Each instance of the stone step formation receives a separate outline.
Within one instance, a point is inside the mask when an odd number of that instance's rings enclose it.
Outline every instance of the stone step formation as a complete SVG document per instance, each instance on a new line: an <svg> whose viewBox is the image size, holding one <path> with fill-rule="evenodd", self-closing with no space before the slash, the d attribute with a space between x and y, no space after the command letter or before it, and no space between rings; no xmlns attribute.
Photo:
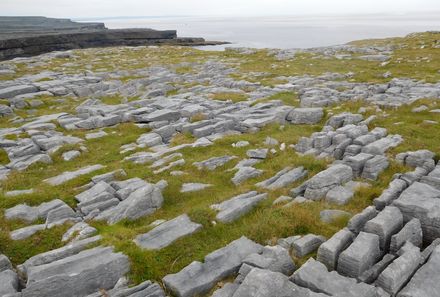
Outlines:
<svg viewBox="0 0 440 297"><path fill-rule="evenodd" d="M288 82L272 88L253 82L230 78L235 70L219 60L193 65L197 71L181 74L167 67L157 66L129 73L137 78L125 82L123 71L74 74L49 71L0 82L1 115L11 119L13 126L0 129L0 145L7 160L0 168L1 179L6 182L18 172L25 172L42 163L75 162L88 152L88 142L113 137L111 129L125 123L135 124L143 132L117 150L120 162L127 166L141 165L151 170L154 177L167 175L167 180L134 177L130 172L95 161L40 181L48 187L68 187L72 181L83 181L75 190L73 201L55 199L38 203L18 203L4 210L4 219L13 226L19 221L18 228L8 230L11 241L18 242L31 238L40 232L68 225L60 239L62 247L34 255L22 263L12 263L6 255L0 255L0 296L16 297L37 296L143 296L147 297L176 296L184 297L201 296L232 297L259 296L325 297L329 296L358 297L440 297L440 165L434 152L425 149L404 152L392 157L389 152L407 140L373 124L376 119L357 113L343 112L327 115L325 107L364 96L379 106L395 106L425 97L440 98L440 85L394 78L388 85L341 81L347 77L336 73L318 76L287 77ZM133 265L129 255L108 244L100 230L121 225L134 226L153 216L160 219L142 226L142 232L130 235L129 244L141 253L164 251L183 240L197 236L206 231L207 226L193 219L188 209L169 215L163 215L168 202L166 196L170 189L176 189L175 180L185 177L173 194L184 200L191 192L204 200L220 186L187 174L185 166L194 167L201 176L210 172L227 175L226 179L239 193L208 203L209 224L230 226L239 223L254 211L265 207L294 208L303 202L315 206L323 202L331 208L320 211L320 220L329 224L341 218L347 218L347 224L328 238L319 234L292 232L291 236L262 244L243 236L234 240L160 279L133 283L128 276ZM216 148L216 141L231 135L247 136L271 125L319 125L323 128L300 138L290 148L270 135L258 144L245 140L232 143L233 154L219 154L213 157L200 156L195 163L186 152L194 148ZM361 188L372 186L393 163L399 163L409 170L394 175L384 190L363 210L357 214L335 209L351 202ZM55 113L22 118L22 112L38 105L40 96L71 98L77 103L67 112L58 109ZM305 158L328 161L328 166L316 173L305 165L284 164L270 175L263 165L282 152ZM56 59L73 60L78 53L71 51L45 54L37 58L20 59L21 63L35 64ZM261 100L286 90L300 93L300 107L287 106L280 100ZM241 102L214 100L209 96L221 92L246 95L249 99ZM385 50L374 54L364 48L360 59L384 62L390 58ZM6 192L4 198L29 197L39 192L26 188ZM116 94L136 99L114 104L104 104L104 97ZM174 145L175 135L187 135L192 141ZM179 82L200 84L181 91L173 86ZM275 56L280 60L292 58L290 51L276 51ZM271 193L288 193L271 202ZM247 54L252 54L252 50L232 49ZM6 73L15 73L14 67L8 66ZM308 53L319 53L323 49L310 49ZM337 48L327 48L324 55L331 53ZM60 159L54 154L63 149ZM338 50L353 49L348 45Z"/></svg>

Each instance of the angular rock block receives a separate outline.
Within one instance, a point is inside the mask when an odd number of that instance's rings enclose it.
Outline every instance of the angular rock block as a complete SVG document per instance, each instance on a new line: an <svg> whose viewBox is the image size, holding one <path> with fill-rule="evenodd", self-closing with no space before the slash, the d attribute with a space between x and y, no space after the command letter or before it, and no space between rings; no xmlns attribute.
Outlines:
<svg viewBox="0 0 440 297"><path fill-rule="evenodd" d="M365 179L376 180L377 180L378 177L380 173L381 173L389 167L389 162L387 157L379 155L377 155L373 158L368 160L364 165L361 177Z"/></svg>
<svg viewBox="0 0 440 297"><path fill-rule="evenodd" d="M117 283L117 285L114 289L104 292L101 291L93 294L88 295L87 297L104 297L108 296L115 297L166 297L165 293L159 284L150 281L146 281L134 287L125 287L127 286L119 287Z"/></svg>
<svg viewBox="0 0 440 297"><path fill-rule="evenodd" d="M41 297L84 296L102 289L106 290L113 288L119 279L129 271L129 264L128 257L120 253L114 253L111 248L98 247L93 249L83 251L75 255L49 263L36 266L30 266L27 270L27 286L22 292L22 297Z"/></svg>
<svg viewBox="0 0 440 297"><path fill-rule="evenodd" d="M98 220L106 220L108 224L114 224L124 219L134 220L153 213L162 206L163 200L162 192L161 188L153 184L148 184L140 188L130 194L127 199L123 200L117 205L99 214L95 219Z"/></svg>
<svg viewBox="0 0 440 297"><path fill-rule="evenodd" d="M342 251L343 251L352 243L355 236L352 232L345 228L339 231L328 240L321 244L318 249L317 256L317 260L324 264L328 270L332 271L337 269L337 265L339 256Z"/></svg>
<svg viewBox="0 0 440 297"><path fill-rule="evenodd" d="M320 245L325 241L325 237L317 235L312 234L308 234L296 240L292 243L292 248L294 253L296 257L300 258L317 250Z"/></svg>
<svg viewBox="0 0 440 297"><path fill-rule="evenodd" d="M295 108L288 114L286 119L292 123L293 124L315 124L321 121L321 120L324 115L323 109L321 108Z"/></svg>
<svg viewBox="0 0 440 297"><path fill-rule="evenodd" d="M399 144L403 142L403 138L399 135L387 135L389 136L380 139L374 142L369 144L362 148L362 152L371 154L376 155L383 155L386 151L390 149L398 146Z"/></svg>
<svg viewBox="0 0 440 297"><path fill-rule="evenodd" d="M52 186L58 186L75 178L82 175L88 174L94 171L104 168L104 166L97 164L99 165L93 165L82 168L75 171L67 171L57 176L52 177L44 180L44 182L45 182Z"/></svg>
<svg viewBox="0 0 440 297"><path fill-rule="evenodd" d="M253 268L247 275L242 283L231 297L272 297L276 296L289 297L325 297L329 295L314 292L306 288L303 288L290 281L288 277L280 273L256 268Z"/></svg>
<svg viewBox="0 0 440 297"><path fill-rule="evenodd" d="M305 198L313 200L320 200L325 197L325 196L330 189L334 187L345 183L353 179L353 173L351 167L343 164L338 164L330 167L314 176L306 182L306 188L304 196Z"/></svg>
<svg viewBox="0 0 440 297"><path fill-rule="evenodd" d="M414 218L416 218L420 220L423 232L424 242L429 244L435 239L440 237L440 214L438 210L440 207L440 191L426 184L415 182L404 191L402 193L398 199L394 200L393 205L399 208L404 217L404 221L407 222Z"/></svg>
<svg viewBox="0 0 440 297"><path fill-rule="evenodd" d="M228 200L218 204L211 205L211 208L219 212L217 213L216 219L224 223L228 223L233 221L252 210L257 204L264 200L268 197L268 193L259 194L255 190L247 193L236 196Z"/></svg>
<svg viewBox="0 0 440 297"><path fill-rule="evenodd" d="M17 270L22 274L26 274L29 267L42 265L57 261L70 256L77 254L85 249L89 246L98 243L101 239L100 235L70 243L63 247L43 253L34 256L30 258L20 265L17 266Z"/></svg>
<svg viewBox="0 0 440 297"><path fill-rule="evenodd" d="M243 263L255 267L268 270L275 272L279 272L289 276L293 273L295 269L295 265L290 256L288 250L280 246L267 246L263 248L262 254L255 253L248 256L243 260Z"/></svg>
<svg viewBox="0 0 440 297"><path fill-rule="evenodd" d="M205 257L204 263L195 261L177 273L168 275L163 278L163 282L166 288L170 290L174 295L181 297L190 297L205 294L219 281L237 272L244 259L249 255L255 253L261 253L263 247L244 237L232 242L225 247L215 251Z"/></svg>
<svg viewBox="0 0 440 297"><path fill-rule="evenodd" d="M382 272L377 279L376 284L384 289L388 293L393 296L403 287L418 268L420 262L422 258L419 248L416 247L409 243L403 248L403 253Z"/></svg>
<svg viewBox="0 0 440 297"><path fill-rule="evenodd" d="M258 177L259 176L264 172L262 170L251 167L240 167L239 169L231 180L235 185L238 185L249 179Z"/></svg>
<svg viewBox="0 0 440 297"><path fill-rule="evenodd" d="M17 275L14 271L10 270L5 270L1 272L0 273L0 296L7 296L8 294L12 294L17 293L17 292L19 285L19 280Z"/></svg>
<svg viewBox="0 0 440 297"><path fill-rule="evenodd" d="M374 283L377 279L378 277L388 266L390 264L397 258L397 256L392 254L386 254L380 261L375 264L369 269L362 273L362 274L358 279L359 281L370 284Z"/></svg>
<svg viewBox="0 0 440 297"><path fill-rule="evenodd" d="M378 261L382 254L380 250L379 243L379 236L375 234L360 232L352 244L345 250L340 254L337 267L338 272L344 275L355 278L359 277L362 273L370 268Z"/></svg>
<svg viewBox="0 0 440 297"><path fill-rule="evenodd" d="M397 294L397 297L413 297L417 296L424 297L432 297L439 296L440 288L440 246L437 246L432 253L432 254L427 263L419 269L417 271L406 286Z"/></svg>
<svg viewBox="0 0 440 297"><path fill-rule="evenodd" d="M372 219L377 216L378 212L373 206L368 206L370 207L365 208L362 212L353 216L349 221L347 225L348 229L353 232L355 233L359 233L363 228L366 222Z"/></svg>
<svg viewBox="0 0 440 297"><path fill-rule="evenodd" d="M391 236L395 234L401 230L403 226L403 217L400 211L397 207L387 206L384 210L380 212L377 216L366 223L362 231L370 233L377 234L380 238L380 249L386 252L389 250L389 246L391 238Z"/></svg>
<svg viewBox="0 0 440 297"><path fill-rule="evenodd" d="M269 179L262 182L256 184L256 186L268 189L273 190L285 187L297 181L307 175L308 170L304 170L304 167L300 167L292 169L291 167L287 167L279 172L273 177Z"/></svg>
<svg viewBox="0 0 440 297"><path fill-rule="evenodd" d="M355 279L342 276L335 271L329 272L325 266L325 265L311 258L307 262L292 275L291 280L296 284L302 287L308 288L312 291L327 294L331 296L375 297L377 293L377 289L373 286L362 283L358 283Z"/></svg>
<svg viewBox="0 0 440 297"><path fill-rule="evenodd" d="M423 233L420 222L418 219L415 218L410 221L401 229L399 233L396 234L391 237L390 246L390 253L397 253L400 249L407 242L411 243L417 247L421 247L423 243Z"/></svg>
<svg viewBox="0 0 440 297"><path fill-rule="evenodd" d="M237 158L236 156L224 156L220 157L215 157L204 161L198 162L193 163L193 165L197 167L200 170L205 169L210 171L214 170L219 167L224 165L229 162Z"/></svg>
<svg viewBox="0 0 440 297"><path fill-rule="evenodd" d="M0 255L0 272L7 270L11 270L12 269L12 265L9 259L5 255L1 254Z"/></svg>
<svg viewBox="0 0 440 297"><path fill-rule="evenodd" d="M326 195L325 199L327 202L332 203L339 205L344 205L348 203L350 201L354 194L354 192L347 188L342 186L336 186L328 191Z"/></svg>
<svg viewBox="0 0 440 297"><path fill-rule="evenodd" d="M193 223L187 215L184 214L169 221L163 223L156 227L152 230L144 234L138 235L134 241L137 245L144 249L153 250L157 250L165 247L169 245L176 240L180 238L194 233L201 229L203 225Z"/></svg>
<svg viewBox="0 0 440 297"><path fill-rule="evenodd" d="M391 181L387 189L384 190L380 196L373 201L375 206L378 210L383 210L386 206L391 204L394 200L398 198L401 193L408 187L408 184L404 181L400 179L393 179L395 180Z"/></svg>

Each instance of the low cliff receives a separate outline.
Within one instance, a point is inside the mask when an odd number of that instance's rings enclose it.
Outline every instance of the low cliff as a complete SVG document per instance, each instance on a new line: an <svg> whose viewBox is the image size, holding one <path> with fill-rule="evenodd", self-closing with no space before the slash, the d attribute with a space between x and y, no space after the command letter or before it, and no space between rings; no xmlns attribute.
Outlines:
<svg viewBox="0 0 440 297"><path fill-rule="evenodd" d="M82 48L114 46L134 46L158 44L193 45L204 45L213 43L206 43L204 39L200 38L177 38L177 32L174 30L159 31L150 29L108 29L101 23L79 23L64 19L53 19L41 17L0 17L0 60L5 60L17 57L38 55L46 52Z"/></svg>

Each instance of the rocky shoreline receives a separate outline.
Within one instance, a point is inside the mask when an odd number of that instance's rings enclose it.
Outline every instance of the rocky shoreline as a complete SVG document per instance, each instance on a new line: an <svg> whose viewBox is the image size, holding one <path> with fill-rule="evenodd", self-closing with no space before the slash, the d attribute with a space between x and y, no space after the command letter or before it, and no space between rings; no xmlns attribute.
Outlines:
<svg viewBox="0 0 440 297"><path fill-rule="evenodd" d="M440 292L440 173L438 131L440 108L440 87L439 56L440 44L437 33L420 33L396 40L371 41L326 48L299 50L262 50L230 48L224 52L208 52L184 47L150 46L99 48L46 53L36 57L18 58L0 63L0 134L2 191L0 197L0 297L48 296L215 297L438 297Z"/></svg>
<svg viewBox="0 0 440 297"><path fill-rule="evenodd" d="M165 44L170 45L181 45L194 46L224 44L224 42L207 42L202 38L178 38L175 30L160 31L149 29L107 29L103 23L77 23L67 20L30 17L0 17L0 61L20 57L33 56L48 52L84 48L120 46L161 45Z"/></svg>

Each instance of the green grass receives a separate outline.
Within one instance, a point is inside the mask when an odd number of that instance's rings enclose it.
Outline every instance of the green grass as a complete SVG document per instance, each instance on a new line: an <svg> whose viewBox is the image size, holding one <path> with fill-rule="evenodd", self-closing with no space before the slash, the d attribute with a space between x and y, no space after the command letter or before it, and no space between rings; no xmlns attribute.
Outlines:
<svg viewBox="0 0 440 297"><path fill-rule="evenodd" d="M210 96L211 99L214 100L227 101L231 101L234 103L235 103L248 100L248 96L246 94L238 93L215 93Z"/></svg>

